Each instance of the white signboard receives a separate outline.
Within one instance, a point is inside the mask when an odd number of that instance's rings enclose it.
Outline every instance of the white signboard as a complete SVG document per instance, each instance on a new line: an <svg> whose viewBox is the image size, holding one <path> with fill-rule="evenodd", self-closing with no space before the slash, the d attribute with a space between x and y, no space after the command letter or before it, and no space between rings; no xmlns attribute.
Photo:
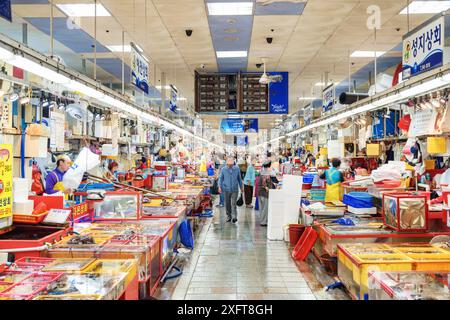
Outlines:
<svg viewBox="0 0 450 320"><path fill-rule="evenodd" d="M428 110L422 110L418 111L412 115L411 123L408 134L410 138L438 133L435 127L438 113L435 108Z"/></svg>
<svg viewBox="0 0 450 320"><path fill-rule="evenodd" d="M65 149L64 129L65 125L65 113L56 111L51 111L50 116L50 133L51 131L50 140L50 146L52 150L56 150L61 151Z"/></svg>
<svg viewBox="0 0 450 320"><path fill-rule="evenodd" d="M404 37L403 42L403 79L407 79L413 76L440 66L442 66L443 62L444 38L445 39L444 33L445 27L444 17L442 16L423 27L412 32Z"/></svg>

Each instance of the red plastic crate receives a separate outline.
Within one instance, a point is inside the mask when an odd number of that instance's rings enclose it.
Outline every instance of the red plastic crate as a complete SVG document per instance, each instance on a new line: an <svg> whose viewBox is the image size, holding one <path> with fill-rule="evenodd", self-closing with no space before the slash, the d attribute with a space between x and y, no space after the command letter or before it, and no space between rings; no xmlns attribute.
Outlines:
<svg viewBox="0 0 450 320"><path fill-rule="evenodd" d="M301 236L296 245L292 253L292 257L294 260L298 260L302 261L305 260L314 245L317 238L318 238L318 233L312 228L314 227L307 227Z"/></svg>

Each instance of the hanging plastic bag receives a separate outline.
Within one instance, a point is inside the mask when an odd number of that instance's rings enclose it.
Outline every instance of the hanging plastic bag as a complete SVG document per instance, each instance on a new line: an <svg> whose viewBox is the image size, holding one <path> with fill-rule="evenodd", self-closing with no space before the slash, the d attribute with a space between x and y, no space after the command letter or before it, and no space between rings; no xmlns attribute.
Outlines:
<svg viewBox="0 0 450 320"><path fill-rule="evenodd" d="M81 182L83 178L84 173L92 169L96 166L100 164L100 156L94 153L85 147L81 151L76 159L73 164L65 174L62 181L66 189L77 189Z"/></svg>

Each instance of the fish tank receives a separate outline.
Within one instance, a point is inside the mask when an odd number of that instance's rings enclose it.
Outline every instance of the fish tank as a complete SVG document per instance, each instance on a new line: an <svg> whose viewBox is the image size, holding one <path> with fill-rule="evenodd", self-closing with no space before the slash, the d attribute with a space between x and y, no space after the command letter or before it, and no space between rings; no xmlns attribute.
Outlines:
<svg viewBox="0 0 450 320"><path fill-rule="evenodd" d="M94 204L94 220L138 220L140 216L142 203L142 194L135 192L122 192L118 193L106 193L104 199Z"/></svg>
<svg viewBox="0 0 450 320"><path fill-rule="evenodd" d="M383 195L383 220L386 227L393 229L399 232L425 232L428 228L428 212L427 197L424 195L415 195L411 193L397 193L395 194L387 193Z"/></svg>
<svg viewBox="0 0 450 320"><path fill-rule="evenodd" d="M409 272L372 272L369 278L369 300L450 300L450 287L449 285L450 273L446 272L439 273L429 272L407 271Z"/></svg>

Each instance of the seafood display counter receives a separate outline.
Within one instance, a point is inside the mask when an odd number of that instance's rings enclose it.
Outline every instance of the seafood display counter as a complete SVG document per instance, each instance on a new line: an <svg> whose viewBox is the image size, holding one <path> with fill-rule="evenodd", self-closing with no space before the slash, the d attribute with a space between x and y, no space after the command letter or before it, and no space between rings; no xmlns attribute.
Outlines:
<svg viewBox="0 0 450 320"><path fill-rule="evenodd" d="M450 273L446 272L435 273L433 272L418 272L413 271L409 272L372 272L369 278L369 300L450 300L450 284L449 286Z"/></svg>
<svg viewBox="0 0 450 320"><path fill-rule="evenodd" d="M399 244L338 244L338 275L350 294L355 299L368 299L368 283L369 273L373 271L420 271L437 272L450 271L450 250L443 248L439 248L428 244L410 243L403 243Z"/></svg>
<svg viewBox="0 0 450 320"><path fill-rule="evenodd" d="M84 258L57 259L47 258L23 257L8 268L0 273L0 300L119 300L138 300L138 286L137 263L134 259L122 260L108 260Z"/></svg>
<svg viewBox="0 0 450 320"><path fill-rule="evenodd" d="M39 257L42 251L46 249L46 243L54 243L61 240L64 237L70 232L69 228L47 226L14 224L9 231L0 235L0 249L5 250L11 250L16 259L27 256L32 256Z"/></svg>
<svg viewBox="0 0 450 320"><path fill-rule="evenodd" d="M316 255L320 256L327 253L331 256L337 256L337 244L360 243L383 243L428 242L434 237L440 235L450 235L450 232L428 232L412 233L400 232L390 229L384 228L383 222L379 219L353 219L356 225L352 226L334 224L326 225L316 222L314 227L319 235L319 239L315 243L313 250Z"/></svg>
<svg viewBox="0 0 450 320"><path fill-rule="evenodd" d="M82 228L78 227L79 235L73 235L65 238L51 247L47 252L48 256L54 258L91 258L114 259L136 259L138 263L139 289L140 297L151 295L156 291L160 277L170 264L173 251L177 243L177 221L173 219L156 219L131 223L101 223L83 224Z"/></svg>

